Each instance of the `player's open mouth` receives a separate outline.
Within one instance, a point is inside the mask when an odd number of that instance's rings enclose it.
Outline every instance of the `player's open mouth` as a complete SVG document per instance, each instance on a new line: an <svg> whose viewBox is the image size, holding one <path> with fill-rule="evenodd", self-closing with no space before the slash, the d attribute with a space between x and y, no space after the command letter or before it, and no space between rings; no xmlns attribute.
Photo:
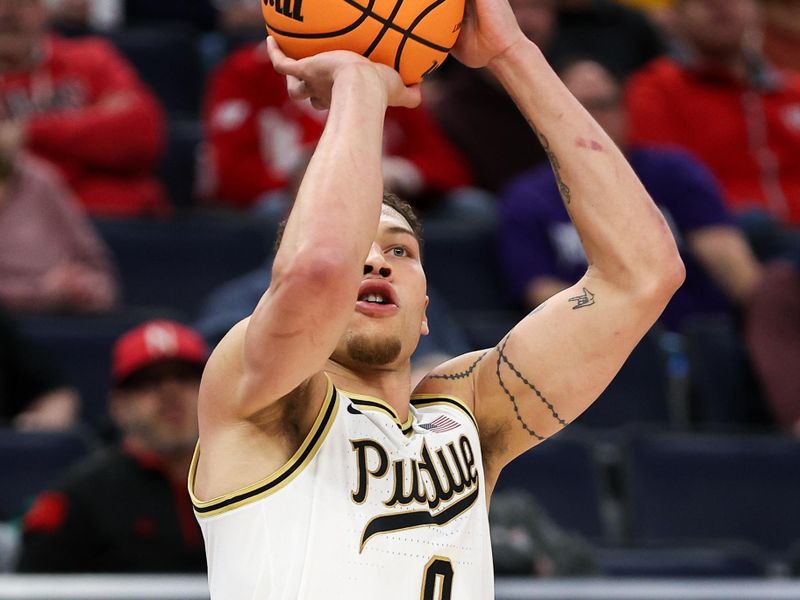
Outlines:
<svg viewBox="0 0 800 600"><path fill-rule="evenodd" d="M361 296L358 300L372 303L385 304L390 304L389 300L388 300L381 294L366 294Z"/></svg>
<svg viewBox="0 0 800 600"><path fill-rule="evenodd" d="M369 316L387 316L394 313L398 308L396 296L392 287L388 282L381 280L367 280L362 283L357 299L356 309L361 312Z"/></svg>

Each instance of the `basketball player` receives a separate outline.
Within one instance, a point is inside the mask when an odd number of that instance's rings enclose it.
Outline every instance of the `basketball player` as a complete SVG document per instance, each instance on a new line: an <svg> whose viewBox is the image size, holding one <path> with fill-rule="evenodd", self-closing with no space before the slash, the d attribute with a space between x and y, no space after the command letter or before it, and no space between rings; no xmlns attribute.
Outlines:
<svg viewBox="0 0 800 600"><path fill-rule="evenodd" d="M274 262L272 283L252 316L234 327L214 352L203 378L200 400L200 439L189 478L195 509L205 536L212 599L487 600L494 597L487 504L503 465L552 435L581 414L605 388L683 280L683 267L667 225L617 148L559 81L538 50L520 31L507 0L473 0L453 55L469 67L488 67L510 93L535 130L552 163L567 208L581 236L591 266L582 279L532 312L492 349L456 358L433 371L411 394L408 361L421 335L427 334L425 282L417 221L404 205L390 197L382 200L381 157L382 120L387 105L413 106L421 102L418 88L406 88L395 72L349 52L331 52L294 62L269 39L269 52L277 70L287 76L292 95L331 109L326 128L302 183Z"/></svg>

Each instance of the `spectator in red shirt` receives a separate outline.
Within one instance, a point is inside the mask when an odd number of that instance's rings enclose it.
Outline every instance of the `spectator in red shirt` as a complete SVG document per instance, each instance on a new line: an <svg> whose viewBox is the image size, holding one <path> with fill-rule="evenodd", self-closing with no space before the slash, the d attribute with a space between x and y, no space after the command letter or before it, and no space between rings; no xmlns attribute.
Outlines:
<svg viewBox="0 0 800 600"><path fill-rule="evenodd" d="M315 110L307 103L296 103L289 99L284 79L272 69L264 44L248 46L233 54L215 73L210 83L204 113L209 164L209 181L205 182L205 195L237 208L249 208L270 197L270 193L288 190L302 172L313 147L322 134L326 114ZM430 116L422 109L391 108L387 111L384 138L384 174L386 187L419 205L457 188L470 184L470 178L464 161L456 149L448 143Z"/></svg>
<svg viewBox="0 0 800 600"><path fill-rule="evenodd" d="M739 213L757 209L784 223L800 226L800 75L771 67L749 41L758 26L758 0L675 0L676 23L686 49L680 57L658 59L630 80L628 95L632 142L679 145L691 151L703 160L722 183L730 208Z"/></svg>
<svg viewBox="0 0 800 600"><path fill-rule="evenodd" d="M167 207L165 193L153 173L165 142L162 112L155 98L144 86L124 59L107 43L97 39L67 40L48 34L45 23L47 13L44 0L0 0L0 140L11 140L56 166L89 212L94 215L126 217L163 214Z"/></svg>

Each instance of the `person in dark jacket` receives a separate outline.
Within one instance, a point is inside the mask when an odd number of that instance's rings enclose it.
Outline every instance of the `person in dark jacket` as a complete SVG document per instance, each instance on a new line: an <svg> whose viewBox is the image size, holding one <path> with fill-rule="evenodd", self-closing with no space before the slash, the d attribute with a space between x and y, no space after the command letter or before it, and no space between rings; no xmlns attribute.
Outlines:
<svg viewBox="0 0 800 600"><path fill-rule="evenodd" d="M53 573L86 572L203 572L206 567L202 536L194 518L186 485L186 478L197 436L197 402L201 373L208 354L207 346L194 330L169 321L151 321L127 333L118 340L113 351L113 388L110 399L110 412L122 435L121 443L81 463L64 475L62 479L38 497L24 519L22 550L17 568L20 572Z"/></svg>

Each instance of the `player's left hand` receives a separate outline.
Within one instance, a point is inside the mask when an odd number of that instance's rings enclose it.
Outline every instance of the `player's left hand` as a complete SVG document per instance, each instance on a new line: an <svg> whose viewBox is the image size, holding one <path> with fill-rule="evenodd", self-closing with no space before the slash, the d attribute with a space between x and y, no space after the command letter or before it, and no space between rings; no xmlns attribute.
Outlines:
<svg viewBox="0 0 800 600"><path fill-rule="evenodd" d="M467 0L464 18L458 40L451 53L455 58L467 66L474 68L486 67L493 60L518 43L530 43L520 28L508 0Z"/></svg>
<svg viewBox="0 0 800 600"><path fill-rule="evenodd" d="M298 60L291 59L282 52L274 38L269 37L267 41L269 56L276 71L287 77L287 85L290 96L296 100L310 99L315 109L324 110L330 108L331 98L335 80L342 74L352 69L364 69L375 76L374 80L385 92L387 105L414 108L421 103L420 86L406 86L396 71L384 65L373 62L358 54L348 51L334 51L326 52Z"/></svg>

